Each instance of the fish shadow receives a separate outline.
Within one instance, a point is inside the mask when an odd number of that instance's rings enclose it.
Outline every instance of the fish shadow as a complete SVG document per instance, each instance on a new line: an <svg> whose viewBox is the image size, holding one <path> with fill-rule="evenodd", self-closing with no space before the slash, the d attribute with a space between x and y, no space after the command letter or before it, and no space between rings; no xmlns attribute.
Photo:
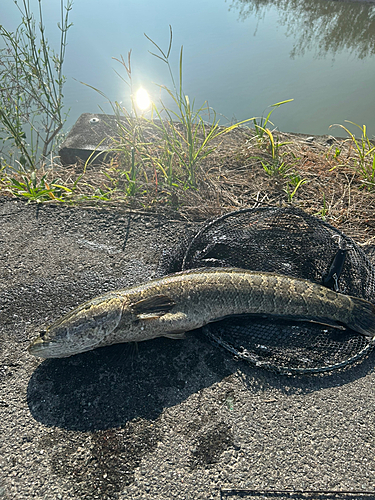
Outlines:
<svg viewBox="0 0 375 500"><path fill-rule="evenodd" d="M373 370L375 353L342 370L308 376L302 375L290 377L258 368L235 358L225 350L212 343L202 334L201 329L188 334L185 340L174 340L161 338L137 344L119 344L66 358L47 360L41 363L30 378L27 391L28 406L34 418L47 426L79 431L95 431L118 427L135 418L156 420L165 408L174 406L188 399L190 395L210 386L232 375L249 390L249 395L272 388L287 395L313 392L325 388L344 385L365 376Z"/></svg>
<svg viewBox="0 0 375 500"><path fill-rule="evenodd" d="M55 426L71 430L87 431L101 430L119 426L134 418L156 419L165 407L173 406L188 398L192 394L220 380L235 371L235 365L226 352L199 339L197 334L191 333L188 339L178 341L161 338L137 344L119 344L66 358L47 360L41 363L32 375L28 384L27 395L28 406L34 418L47 426Z"/></svg>

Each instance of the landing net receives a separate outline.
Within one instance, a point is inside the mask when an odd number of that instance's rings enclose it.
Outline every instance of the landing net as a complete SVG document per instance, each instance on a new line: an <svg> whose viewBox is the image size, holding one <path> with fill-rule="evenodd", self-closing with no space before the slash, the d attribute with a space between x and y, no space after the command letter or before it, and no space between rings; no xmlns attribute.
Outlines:
<svg viewBox="0 0 375 500"><path fill-rule="evenodd" d="M259 207L229 213L206 223L193 235L186 237L176 246L164 252L157 274L166 274L189 269L204 267L236 267L259 271L274 272L294 277L307 279L319 284L323 284L341 293L360 297L375 303L375 269L364 251L350 238L329 224L294 207ZM340 368L356 361L371 351L373 343L361 335L348 329L344 331L308 322L295 322L286 320L249 317L234 317L204 326L203 331L210 339L236 356L257 366L288 374L319 372Z"/></svg>

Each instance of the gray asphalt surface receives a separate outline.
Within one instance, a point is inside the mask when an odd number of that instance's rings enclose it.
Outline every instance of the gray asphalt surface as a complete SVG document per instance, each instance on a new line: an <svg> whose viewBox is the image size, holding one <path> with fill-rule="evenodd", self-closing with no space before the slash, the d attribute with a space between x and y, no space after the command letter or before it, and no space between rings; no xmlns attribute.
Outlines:
<svg viewBox="0 0 375 500"><path fill-rule="evenodd" d="M185 340L158 339L133 345L112 346L65 359L41 361L29 355L26 348L39 329L86 300L107 291L146 280L154 273L161 251L190 228L186 222L153 216L47 205L39 207L7 198L0 198L0 499L13 499L220 499L220 488L375 490L374 430L374 353L350 369L321 376L287 377L254 368L207 341L200 332L191 333Z"/></svg>

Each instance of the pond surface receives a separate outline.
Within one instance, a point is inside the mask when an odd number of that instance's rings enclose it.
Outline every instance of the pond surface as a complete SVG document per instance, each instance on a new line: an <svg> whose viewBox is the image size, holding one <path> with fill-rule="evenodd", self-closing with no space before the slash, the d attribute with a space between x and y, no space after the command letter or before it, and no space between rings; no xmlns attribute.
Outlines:
<svg viewBox="0 0 375 500"><path fill-rule="evenodd" d="M339 129L329 129L329 125L347 120L366 125L371 136L375 133L375 4L371 3L318 0L192 0L185 2L166 0L159 2L149 1L91 0L87 2L75 0L70 18L74 25L69 30L65 72L67 79L65 90L65 102L70 111L68 126L72 125L82 112L100 112L98 105L108 112L110 108L99 94L78 82L84 82L102 91L110 98L129 106L129 89L116 74L115 70L127 77L120 64L111 58L127 57L128 50L132 49L133 90L141 86L147 90L156 102L161 94L156 83L171 86L167 66L148 52L154 48L144 35L144 31L166 51L169 39L169 24L173 29L173 43L171 57L172 68L178 80L179 47L183 44L183 91L199 106L206 100L221 118L220 123L225 124L233 120L241 120L266 113L268 105L288 99L295 100L279 108L272 116L273 121L281 131L321 134L346 135ZM58 34L56 23L59 19L59 1L44 2L45 22L49 39L53 46L58 47ZM0 10L1 24L13 30L20 20L12 0L3 0Z"/></svg>

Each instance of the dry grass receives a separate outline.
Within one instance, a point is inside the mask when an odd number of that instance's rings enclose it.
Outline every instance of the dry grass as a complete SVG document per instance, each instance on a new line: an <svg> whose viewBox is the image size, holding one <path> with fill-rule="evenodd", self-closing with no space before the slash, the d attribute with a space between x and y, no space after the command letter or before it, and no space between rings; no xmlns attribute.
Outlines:
<svg viewBox="0 0 375 500"><path fill-rule="evenodd" d="M284 158L292 164L291 171L308 181L300 187L293 199L293 204L314 215L324 216L325 220L363 243L375 238L375 192L365 188L361 178L355 168L356 154L351 142L326 136L315 138L313 142L306 141L307 136L279 133L280 141L291 141L282 148L287 153ZM203 168L205 181L209 183L214 194L212 198L212 208L222 212L250 206L260 202L274 205L287 203L287 197L284 190L287 181L286 177L271 177L265 173L260 161L252 157L259 156L259 147L253 137L244 135L241 143L222 144L221 148L208 160ZM335 159L336 148L340 149L340 155ZM267 156L263 149L263 156Z"/></svg>

